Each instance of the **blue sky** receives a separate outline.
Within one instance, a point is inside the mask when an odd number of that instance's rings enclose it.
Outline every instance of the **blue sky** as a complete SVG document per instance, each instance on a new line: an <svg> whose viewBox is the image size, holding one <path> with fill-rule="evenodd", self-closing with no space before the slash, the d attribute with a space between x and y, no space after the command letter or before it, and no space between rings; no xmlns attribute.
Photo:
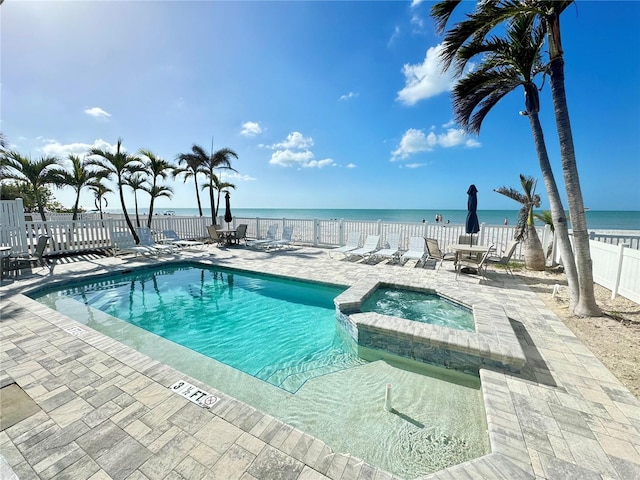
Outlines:
<svg viewBox="0 0 640 480"><path fill-rule="evenodd" d="M232 148L240 157L232 163L239 173L222 177L236 185L231 198L237 208L382 208L465 209L469 183L478 186L479 209L517 209L516 203L492 191L499 186L518 186L520 172L540 179L538 191L548 207L528 120L517 113L524 108L522 90L510 94L489 114L478 137L465 135L452 121L451 76L441 74L436 57L442 38L436 35L429 13L433 1L172 2L164 1L79 2L6 0L0 8L1 36L1 128L13 149L33 158L53 154L64 160L71 153L83 155L89 147L111 148L120 136L128 152L145 148L170 161L196 143L208 149ZM561 16L567 93L585 206L595 210L640 209L640 34L640 1L578 1ZM541 94L541 120L558 185L564 190L548 80ZM160 200L158 208L196 207L192 183L173 180L174 198ZM55 192L60 201L71 207L74 193L68 189ZM94 208L90 192L82 193L81 206ZM117 206L119 200L111 196L109 206Z"/></svg>

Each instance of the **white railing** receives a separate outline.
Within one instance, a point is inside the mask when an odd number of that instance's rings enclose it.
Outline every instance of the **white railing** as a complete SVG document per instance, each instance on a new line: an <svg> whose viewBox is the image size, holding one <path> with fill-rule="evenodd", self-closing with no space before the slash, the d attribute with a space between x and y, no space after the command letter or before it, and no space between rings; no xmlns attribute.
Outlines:
<svg viewBox="0 0 640 480"><path fill-rule="evenodd" d="M322 247L331 247L345 244L347 233L360 230L362 243L367 234L381 235L381 245L385 244L390 233L398 231L401 235L400 249L407 249L410 236L422 236L436 239L444 251L449 244L458 243L458 237L465 234L463 224L407 223L337 219L306 219L235 217L229 226L234 228L242 223L247 224L247 237L263 239L270 224L279 224L278 237L286 226L293 226L293 238L298 244ZM128 229L123 215L107 214L101 221L97 213L83 214L80 220L73 222L70 214L56 214L57 220L29 220L18 226L7 212L3 212L0 236L2 245L10 245L15 252L33 251L40 235L48 235L51 239L48 246L48 254L70 254L87 251L113 248L112 232ZM640 235L629 235L592 232L591 236L605 241L590 241L594 278L595 282L611 290L613 296L619 294L640 303ZM208 234L206 228L211 222L210 217L188 216L157 216L152 217L151 228L156 234L156 240L162 240L164 230L173 230L182 238L206 238ZM474 242L481 244L494 243L500 252L513 236L514 227L510 226L482 224L480 232L474 236ZM538 233L545 251L554 238L548 227L538 227ZM521 244L513 255L514 261L523 260ZM553 260L560 263L558 248L554 248ZM148 216L140 216L140 225L146 226ZM227 226L221 216L217 224ZM131 216L132 223L137 226L136 218Z"/></svg>

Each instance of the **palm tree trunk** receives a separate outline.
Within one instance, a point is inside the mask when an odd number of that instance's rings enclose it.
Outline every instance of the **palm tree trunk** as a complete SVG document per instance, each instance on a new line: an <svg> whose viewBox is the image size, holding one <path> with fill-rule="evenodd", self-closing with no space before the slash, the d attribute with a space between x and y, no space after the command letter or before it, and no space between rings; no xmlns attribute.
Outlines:
<svg viewBox="0 0 640 480"><path fill-rule="evenodd" d="M559 13L547 16L550 57L550 76L551 90L557 129L559 138L561 160L573 232L579 287L579 297L578 302L573 311L577 316L600 316L602 313L595 300L591 257L585 212L579 179L564 85L564 64L560 34Z"/></svg>
<svg viewBox="0 0 640 480"><path fill-rule="evenodd" d="M569 237L568 228L565 212L551 166L549 160L543 133L538 114L530 112L529 117L541 171L549 200L551 214L565 273L567 278L569 293L569 304L572 311L578 303L579 295L579 285L574 256Z"/></svg>
<svg viewBox="0 0 640 480"><path fill-rule="evenodd" d="M135 209L136 225L139 229L140 227L139 211L138 206L137 193L134 190L134 201Z"/></svg>
<svg viewBox="0 0 640 480"><path fill-rule="evenodd" d="M199 216L202 217L203 215L202 209L197 180L195 173L194 174L194 181L196 193L197 203L199 212Z"/></svg>
<svg viewBox="0 0 640 480"><path fill-rule="evenodd" d="M211 180L209 186L209 191L211 210L212 220L212 224L216 224L216 214L217 214L215 206L215 201L214 194L213 183Z"/></svg>
<svg viewBox="0 0 640 480"><path fill-rule="evenodd" d="M78 189L73 209L72 221L76 222L75 221L77 220L77 216L79 204L80 195L80 191Z"/></svg>
<svg viewBox="0 0 640 480"><path fill-rule="evenodd" d="M524 244L525 265L527 269L537 271L545 271L546 260L541 243L534 225L528 225L526 238Z"/></svg>
<svg viewBox="0 0 640 480"><path fill-rule="evenodd" d="M126 222L134 238L135 244L139 244L140 240L135 229L133 225L126 209L124 197L123 192L123 186L120 182L118 186L121 204Z"/></svg>

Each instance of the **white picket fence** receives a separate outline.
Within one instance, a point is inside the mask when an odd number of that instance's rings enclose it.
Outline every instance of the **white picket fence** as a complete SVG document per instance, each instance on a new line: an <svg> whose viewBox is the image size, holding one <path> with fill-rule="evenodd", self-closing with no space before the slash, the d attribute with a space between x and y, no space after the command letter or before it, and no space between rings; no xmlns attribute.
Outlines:
<svg viewBox="0 0 640 480"><path fill-rule="evenodd" d="M101 220L97 213L80 214L77 221L71 221L71 214L58 214L44 222L34 215L32 220L25 220L22 211L22 203L0 201L0 243L4 246L11 246L14 252L33 251L40 235L48 235L51 239L48 248L48 254L72 254L94 250L113 248L112 233L128 229L122 215L108 214ZM435 238L443 250L450 244L457 243L460 236L465 234L463 224L400 223L395 222L336 219L321 219L255 218L235 217L229 226L233 228L240 224L247 224L247 234L249 238L264 238L270 225L277 224L280 235L286 225L293 227L293 237L296 243L321 247L344 245L348 232L357 231L361 232L361 243L368 234L381 235L381 245L386 244L389 233L401 233L400 249L407 249L410 236ZM607 241L590 240L594 279L596 283L612 290L612 296L619 294L640 303L640 235L626 235L594 232L591 237ZM173 230L182 238L200 239L208 237L207 226L211 224L210 217L188 216L157 216L152 217L151 228L156 234L156 240L162 240L163 230ZM473 243L484 244L494 243L500 252L513 236L514 226L481 224L480 232L474 236ZM554 241L548 226L537 228L544 250ZM512 258L517 261L523 260L522 249L520 245ZM140 215L140 225L146 226L148 217ZM559 260L558 251L554 250L551 259ZM219 217L218 224L227 226L223 219ZM137 226L136 218L132 216L132 222Z"/></svg>

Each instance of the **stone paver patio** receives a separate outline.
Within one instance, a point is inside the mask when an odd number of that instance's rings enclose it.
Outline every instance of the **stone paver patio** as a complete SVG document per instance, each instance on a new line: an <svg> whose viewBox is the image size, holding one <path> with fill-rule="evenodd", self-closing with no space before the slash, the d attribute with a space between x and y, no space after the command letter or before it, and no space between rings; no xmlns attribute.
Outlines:
<svg viewBox="0 0 640 480"><path fill-rule="evenodd" d="M487 282L463 275L457 280L447 264L438 270L384 264L370 265L331 259L325 250L304 247L268 252L242 248L207 247L203 250L196 249L153 258L86 256L61 260L50 278L41 270L31 277L3 284L0 314L0 387L16 383L37 405L37 411L0 432L0 478L137 479L293 479L378 480L396 478L348 454L335 453L321 441L216 390L215 384L206 385L32 300L20 293L48 282L56 282L182 258L199 259L219 265L347 285L376 279L390 284L409 282L467 298L469 304L480 301L501 306L513 327L527 362L519 374L483 369L480 373L492 453L425 477L432 479L640 479L640 403L528 288L502 273L489 271ZM203 390L217 394L222 399L207 411L168 390L176 378L184 378Z"/></svg>

